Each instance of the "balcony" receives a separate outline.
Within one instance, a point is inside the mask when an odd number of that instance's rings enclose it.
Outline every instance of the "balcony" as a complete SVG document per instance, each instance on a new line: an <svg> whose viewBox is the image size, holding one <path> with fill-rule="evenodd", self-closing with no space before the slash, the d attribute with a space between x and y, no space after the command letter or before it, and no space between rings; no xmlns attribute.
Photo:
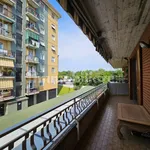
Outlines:
<svg viewBox="0 0 150 150"><path fill-rule="evenodd" d="M34 56L27 55L26 58L26 63L38 64L39 62L39 58Z"/></svg>
<svg viewBox="0 0 150 150"><path fill-rule="evenodd" d="M39 1L37 0L28 0L28 2L32 7L37 8L39 7Z"/></svg>
<svg viewBox="0 0 150 150"><path fill-rule="evenodd" d="M15 14L12 13L12 11L10 11L7 9L3 8L0 12L0 18L5 21L9 23L14 23L15 21Z"/></svg>
<svg viewBox="0 0 150 150"><path fill-rule="evenodd" d="M16 4L16 0L2 0L2 2L4 2L9 5L14 6Z"/></svg>
<svg viewBox="0 0 150 150"><path fill-rule="evenodd" d="M14 34L12 33L13 32L4 28L0 27L0 39L10 41L12 42L15 41L14 36Z"/></svg>
<svg viewBox="0 0 150 150"><path fill-rule="evenodd" d="M15 53L7 50L1 49L0 50L0 58L4 58L14 60L15 58Z"/></svg>
<svg viewBox="0 0 150 150"><path fill-rule="evenodd" d="M35 71L29 71L26 73L26 77L27 79L38 78L37 74L39 74Z"/></svg>
<svg viewBox="0 0 150 150"><path fill-rule="evenodd" d="M5 90L0 90L0 102L11 100L15 98L14 93L14 91L12 90L7 90L9 89Z"/></svg>
<svg viewBox="0 0 150 150"><path fill-rule="evenodd" d="M33 8L29 7L27 7L26 10L26 14L31 20L35 21L35 22L39 20L39 15Z"/></svg>
<svg viewBox="0 0 150 150"><path fill-rule="evenodd" d="M62 103L46 111L43 109L43 105L48 108L51 102L52 101L47 101L42 103L37 107L36 105L29 109L19 112L19 116L22 115L22 116L28 112L31 115L37 108L41 108L42 113L36 112L40 113L21 123L1 132L0 137L1 137L0 142L4 144L1 147L2 150L9 147L10 145L14 145L10 148L22 149L24 148L27 149L35 148L38 149L55 149L59 148L71 150L85 150L102 149L106 150L111 149L128 149L129 147L133 149L150 149L149 139L132 135L130 130L123 128L122 132L124 133L125 139L121 141L117 136L117 103L133 103L133 101L129 100L128 96L113 96L109 97L109 92L106 85L102 84L85 92L83 89L75 93L75 96L67 95L69 97L67 100L66 97L67 96L61 97L66 99L65 101L62 101ZM55 98L54 101L58 101L58 98Z"/></svg>
<svg viewBox="0 0 150 150"><path fill-rule="evenodd" d="M34 87L26 88L26 94L27 96L34 95L39 93L39 88L35 86L32 86Z"/></svg>
<svg viewBox="0 0 150 150"><path fill-rule="evenodd" d="M36 34L40 34L39 33L36 27L35 28L35 23L30 22L28 21L26 25L26 29L36 33Z"/></svg>
<svg viewBox="0 0 150 150"><path fill-rule="evenodd" d="M40 43L39 42L32 39L27 39L26 42L26 47L32 49L38 49L40 45Z"/></svg>

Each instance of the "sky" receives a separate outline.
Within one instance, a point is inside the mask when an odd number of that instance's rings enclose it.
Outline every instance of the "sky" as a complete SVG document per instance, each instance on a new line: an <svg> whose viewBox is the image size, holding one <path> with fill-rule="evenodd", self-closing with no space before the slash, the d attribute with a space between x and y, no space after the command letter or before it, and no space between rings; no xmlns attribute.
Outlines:
<svg viewBox="0 0 150 150"><path fill-rule="evenodd" d="M63 9L58 3L56 0L49 0L50 4L61 14L61 17L58 22L58 45L59 65L59 71L65 71L69 70L72 71L91 70L97 70L101 68L107 70L113 70L112 66L104 60L102 56L95 50L95 48L92 43L81 30L74 22L70 17Z"/></svg>

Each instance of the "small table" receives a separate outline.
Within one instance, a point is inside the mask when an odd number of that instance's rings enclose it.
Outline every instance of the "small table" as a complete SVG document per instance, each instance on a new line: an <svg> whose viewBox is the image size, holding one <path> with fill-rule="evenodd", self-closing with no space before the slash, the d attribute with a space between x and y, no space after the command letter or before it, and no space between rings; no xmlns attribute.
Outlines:
<svg viewBox="0 0 150 150"><path fill-rule="evenodd" d="M135 130L133 131L146 132L150 132L150 115L143 106L139 105L130 104L118 103L118 120L117 133L119 138L122 139L123 137L123 136L120 130L123 126L128 127L130 129Z"/></svg>

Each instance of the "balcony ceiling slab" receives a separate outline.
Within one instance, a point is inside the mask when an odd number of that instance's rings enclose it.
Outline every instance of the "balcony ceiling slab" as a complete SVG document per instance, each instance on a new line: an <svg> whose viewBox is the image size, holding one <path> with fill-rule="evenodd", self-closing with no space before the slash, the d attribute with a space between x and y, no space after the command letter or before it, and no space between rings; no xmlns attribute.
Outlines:
<svg viewBox="0 0 150 150"><path fill-rule="evenodd" d="M99 37L95 40L100 41L101 47L105 47L105 54L107 51L107 56L110 52L111 56L107 60L105 56L104 57L112 66L116 68L117 66L122 67L125 65L123 60L122 62L122 57L129 57L134 49L146 27L149 24L150 20L150 0L71 0L73 1L68 1L68 4L66 1L67 4L60 3L65 10L71 14L72 11L71 9L68 9L69 4L75 11L82 20L83 21L85 26L92 27L93 31L97 33L95 37ZM75 22L79 25L75 19L77 17L74 15L73 18ZM101 39L103 39L103 42L101 42ZM83 31L84 33L84 29L82 29ZM101 48L100 50L97 51L101 51Z"/></svg>

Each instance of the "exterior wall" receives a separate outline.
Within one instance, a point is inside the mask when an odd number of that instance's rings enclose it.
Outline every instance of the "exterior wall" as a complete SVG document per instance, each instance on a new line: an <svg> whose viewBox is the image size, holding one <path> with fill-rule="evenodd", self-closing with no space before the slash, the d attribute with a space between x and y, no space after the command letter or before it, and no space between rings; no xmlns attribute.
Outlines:
<svg viewBox="0 0 150 150"><path fill-rule="evenodd" d="M56 18L56 15L54 19L52 17L52 12L49 8L48 17L48 36L49 34L48 41L48 67L49 65L48 76L49 76L51 81L50 82L50 89L55 89L59 86L57 84L58 70L58 20L57 22L58 18ZM52 62L51 60L53 56L55 58L55 62ZM53 49L50 47L55 46L55 52L51 50ZM52 73L52 68L55 68L55 73ZM55 27L55 31L53 30L51 26L54 25ZM56 36L55 37L55 42L52 38L52 35Z"/></svg>

